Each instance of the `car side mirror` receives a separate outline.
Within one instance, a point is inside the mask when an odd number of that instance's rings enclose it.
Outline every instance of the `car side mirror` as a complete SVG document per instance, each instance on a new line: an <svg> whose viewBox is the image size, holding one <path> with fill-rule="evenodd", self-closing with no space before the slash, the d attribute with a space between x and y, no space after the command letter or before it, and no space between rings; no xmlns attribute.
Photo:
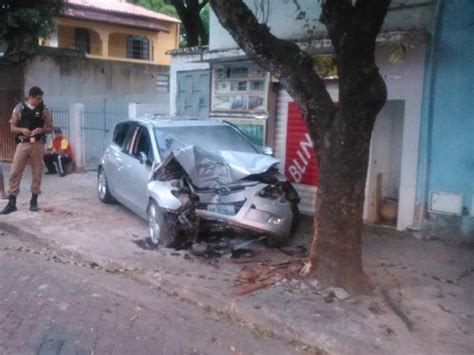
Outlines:
<svg viewBox="0 0 474 355"><path fill-rule="evenodd" d="M143 152L139 152L138 155L138 159L140 163L140 164L144 164L147 163L148 159L147 155Z"/></svg>
<svg viewBox="0 0 474 355"><path fill-rule="evenodd" d="M262 154L269 156L274 156L274 149L271 147L267 146L263 146L262 148L261 146L261 150Z"/></svg>

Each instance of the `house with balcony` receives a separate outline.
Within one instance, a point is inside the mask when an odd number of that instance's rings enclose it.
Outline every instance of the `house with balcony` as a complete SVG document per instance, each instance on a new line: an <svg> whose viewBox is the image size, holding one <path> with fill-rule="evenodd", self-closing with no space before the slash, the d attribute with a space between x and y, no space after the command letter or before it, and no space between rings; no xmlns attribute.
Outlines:
<svg viewBox="0 0 474 355"><path fill-rule="evenodd" d="M161 65L170 65L170 58L165 52L179 47L179 35L180 21L176 18L152 11L139 6L128 3L124 0L66 0L64 13L57 20L56 29L49 38L42 41L43 46L82 50L88 58L127 61L137 63L151 63Z"/></svg>
<svg viewBox="0 0 474 355"><path fill-rule="evenodd" d="M14 86L8 89L16 89L26 93L29 87L36 85L43 89L49 104L67 104L78 101L95 101L117 99L128 101L149 101L160 100L162 96L168 95L170 58L165 52L179 48L180 21L173 17L159 13L128 3L124 0L65 0L65 7L61 15L55 19L56 27L49 37L40 39L40 46L34 56L21 63L0 63L0 79ZM168 100L163 100L168 106Z"/></svg>
<svg viewBox="0 0 474 355"><path fill-rule="evenodd" d="M69 122L68 111L71 104L81 103L90 114L86 119L88 127L87 132L96 132L96 125L105 126L94 121L96 116L106 120L119 114L124 120L128 115L127 106L132 102L147 108L147 114L166 114L169 110L169 75L171 59L165 52L177 49L179 44L180 21L176 18L159 13L128 3L124 0L64 0L65 8L61 15L55 19L56 27L49 37L40 39L40 45L35 54L26 60L18 61L0 59L0 139L4 142L3 149L0 153L0 159L11 159L14 151L14 142L9 130L8 120L14 105L23 99L31 86L40 86L45 93L45 102L53 111L53 118L56 124L62 119L64 125Z"/></svg>

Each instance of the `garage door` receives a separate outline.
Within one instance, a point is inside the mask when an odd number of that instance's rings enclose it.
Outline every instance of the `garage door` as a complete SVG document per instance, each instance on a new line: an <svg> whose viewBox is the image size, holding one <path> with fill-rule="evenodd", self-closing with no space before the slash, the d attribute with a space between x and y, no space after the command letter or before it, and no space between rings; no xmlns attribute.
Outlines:
<svg viewBox="0 0 474 355"><path fill-rule="evenodd" d="M180 116L194 116L205 117L209 115L210 70L197 70L193 71L177 72L178 85L177 102L177 114Z"/></svg>

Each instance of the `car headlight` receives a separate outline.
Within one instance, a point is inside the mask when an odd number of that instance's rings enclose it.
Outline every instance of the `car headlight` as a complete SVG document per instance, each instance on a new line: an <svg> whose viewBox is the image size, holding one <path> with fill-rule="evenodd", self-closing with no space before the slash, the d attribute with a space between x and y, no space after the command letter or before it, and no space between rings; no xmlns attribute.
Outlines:
<svg viewBox="0 0 474 355"><path fill-rule="evenodd" d="M275 225L279 225L283 224L284 220L284 218L273 216L272 216L268 218L267 223Z"/></svg>

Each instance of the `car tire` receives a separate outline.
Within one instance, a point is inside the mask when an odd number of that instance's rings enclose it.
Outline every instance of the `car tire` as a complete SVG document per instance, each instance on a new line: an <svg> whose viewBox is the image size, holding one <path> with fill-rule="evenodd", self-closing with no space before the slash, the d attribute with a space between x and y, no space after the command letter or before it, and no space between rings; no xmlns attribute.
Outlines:
<svg viewBox="0 0 474 355"><path fill-rule="evenodd" d="M152 200L149 205L147 212L150 242L156 247L173 247L176 242L178 231L178 224L176 216L170 213L165 212L156 202Z"/></svg>
<svg viewBox="0 0 474 355"><path fill-rule="evenodd" d="M99 200L104 203L109 204L110 204L116 201L115 200L111 194L110 191L104 169L101 166L98 171L98 177L97 188Z"/></svg>

